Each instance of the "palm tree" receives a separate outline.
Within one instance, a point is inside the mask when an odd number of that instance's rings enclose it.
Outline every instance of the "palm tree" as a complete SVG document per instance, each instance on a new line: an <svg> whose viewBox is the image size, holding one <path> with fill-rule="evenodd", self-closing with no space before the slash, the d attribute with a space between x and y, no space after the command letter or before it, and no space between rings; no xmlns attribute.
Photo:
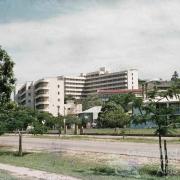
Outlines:
<svg viewBox="0 0 180 180"><path fill-rule="evenodd" d="M173 81L177 80L179 76L177 71L174 71L174 75L173 73L171 80Z"/></svg>

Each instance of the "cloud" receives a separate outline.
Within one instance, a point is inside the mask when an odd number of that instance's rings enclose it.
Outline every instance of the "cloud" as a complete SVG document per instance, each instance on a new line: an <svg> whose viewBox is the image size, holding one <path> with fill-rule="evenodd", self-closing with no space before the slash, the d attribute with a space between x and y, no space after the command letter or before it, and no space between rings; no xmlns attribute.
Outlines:
<svg viewBox="0 0 180 180"><path fill-rule="evenodd" d="M15 73L19 81L34 80L46 76L79 74L81 72L87 72L95 70L101 66L106 66L111 69L116 71L128 68L139 68L141 78L169 78L174 70L180 70L179 60L180 54L179 48L180 46L180 2L177 0L161 0L157 1L153 0L148 1L144 0L119 0L115 5L105 6L99 4L93 8L86 8L81 11L75 13L59 14L50 18L22 21L17 21L0 24L0 43L10 54L13 59L16 63Z"/></svg>

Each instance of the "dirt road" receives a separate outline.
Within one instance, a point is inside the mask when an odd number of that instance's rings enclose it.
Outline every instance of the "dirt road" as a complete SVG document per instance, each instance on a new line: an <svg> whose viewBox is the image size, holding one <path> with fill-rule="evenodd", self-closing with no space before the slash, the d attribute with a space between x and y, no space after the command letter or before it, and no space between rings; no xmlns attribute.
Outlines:
<svg viewBox="0 0 180 180"><path fill-rule="evenodd" d="M159 151L158 144L153 144L126 142L110 142L102 141L104 142L99 141L77 140L67 140L53 139L39 138L23 137L23 149L28 150L33 150L48 151L52 152L57 151L66 151L71 150L75 151L92 152L104 153L115 154L143 157L152 157L156 158L159 157ZM172 159L176 160L180 160L180 144L168 144L168 150L169 158ZM18 144L18 136L1 136L0 139L0 145L7 145L12 146L17 148Z"/></svg>

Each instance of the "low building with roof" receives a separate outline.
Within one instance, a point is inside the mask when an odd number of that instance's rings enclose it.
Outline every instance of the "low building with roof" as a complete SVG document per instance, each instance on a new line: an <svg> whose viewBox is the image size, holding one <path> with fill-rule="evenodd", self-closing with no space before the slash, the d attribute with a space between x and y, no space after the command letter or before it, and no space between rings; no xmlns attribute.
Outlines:
<svg viewBox="0 0 180 180"><path fill-rule="evenodd" d="M81 113L79 113L79 117L82 119L84 119L87 123L87 125L91 127L95 127L96 126L96 122L98 117L98 114L101 112L102 106L95 106L91 108L86 110Z"/></svg>

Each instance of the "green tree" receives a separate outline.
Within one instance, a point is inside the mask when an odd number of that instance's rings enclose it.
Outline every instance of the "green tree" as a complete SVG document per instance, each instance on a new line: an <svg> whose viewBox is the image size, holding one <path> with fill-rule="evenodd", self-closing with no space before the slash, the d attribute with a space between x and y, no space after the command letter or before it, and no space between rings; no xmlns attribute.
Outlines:
<svg viewBox="0 0 180 180"><path fill-rule="evenodd" d="M32 111L24 107L18 106L15 103L9 102L0 107L0 116L1 134L7 132L11 132L18 131L19 133L19 149L18 153L21 157L22 155L22 136L21 132L23 129L26 130L27 126L34 121L34 116L32 116Z"/></svg>
<svg viewBox="0 0 180 180"><path fill-rule="evenodd" d="M132 107L131 104L132 100L135 99L135 95L131 93L127 93L129 94L122 94L112 95L109 99L110 102L114 102L122 107L126 113L127 112L130 111Z"/></svg>
<svg viewBox="0 0 180 180"><path fill-rule="evenodd" d="M38 121L39 120L35 120L32 124L33 128L31 132L31 133L35 135L40 134L42 135L43 134L46 132L47 132L47 128L43 123Z"/></svg>
<svg viewBox="0 0 180 180"><path fill-rule="evenodd" d="M104 105L103 106L101 112L99 114L97 122L98 127L105 128L123 128L123 127L128 125L130 121L130 117L124 110L120 105L113 102L108 102Z"/></svg>
<svg viewBox="0 0 180 180"><path fill-rule="evenodd" d="M177 71L174 71L174 72L171 79L173 81L177 80L179 77L179 75Z"/></svg>
<svg viewBox="0 0 180 180"><path fill-rule="evenodd" d="M97 106L102 106L103 104L103 102L101 98L97 95L91 95L87 96L87 97L80 100L79 103L81 103L84 111L85 110L86 110L92 107Z"/></svg>
<svg viewBox="0 0 180 180"><path fill-rule="evenodd" d="M5 122L6 122L6 124L7 130L12 132L16 130L22 131L20 130L26 130L29 124L30 125L35 119L33 115L29 109L21 106L13 105L15 106L11 109L9 109L8 117Z"/></svg>
<svg viewBox="0 0 180 180"><path fill-rule="evenodd" d="M5 50L2 49L0 45L0 105L2 105L10 101L10 97L14 87L15 81L13 69L14 65L14 63L11 59L10 57Z"/></svg>
<svg viewBox="0 0 180 180"><path fill-rule="evenodd" d="M61 133L62 129L62 128L64 125L64 117L59 115L58 117L55 117L55 127L58 131L59 133L59 137L62 132Z"/></svg>
<svg viewBox="0 0 180 180"><path fill-rule="evenodd" d="M81 122L80 118L74 115L68 115L66 116L65 117L65 121L67 126L70 128L72 124L73 126L73 124L77 125L81 124Z"/></svg>
<svg viewBox="0 0 180 180"><path fill-rule="evenodd" d="M56 117L55 117L51 114L47 112L37 112L37 119L40 124L43 124L43 122L45 127L46 125L47 129L53 129L53 128L56 124Z"/></svg>
<svg viewBox="0 0 180 180"><path fill-rule="evenodd" d="M71 129L71 125L74 125L75 127L74 135L75 133L75 135L78 134L78 128L82 123L81 119L77 116L73 115L69 115L65 116L65 123L69 129L70 127Z"/></svg>
<svg viewBox="0 0 180 180"><path fill-rule="evenodd" d="M173 133L172 128L173 127L178 123L180 119L175 116L175 108L169 105L171 100L171 98L176 97L178 100L179 94L179 88L178 81L177 83L172 85L167 91L157 91L157 88L152 91L148 93L148 98L144 104L143 101L138 98L133 99L132 103L135 107L139 109L139 113L134 115L133 116L134 122L139 123L150 121L154 122L154 123L157 127L155 133L158 136L159 140L160 162L161 166L161 171L162 175L167 175L168 173L168 161L166 144L166 140L164 141L165 151L165 165L164 162L162 146L162 136L166 136L168 134ZM166 103L162 103L163 100L166 100Z"/></svg>

